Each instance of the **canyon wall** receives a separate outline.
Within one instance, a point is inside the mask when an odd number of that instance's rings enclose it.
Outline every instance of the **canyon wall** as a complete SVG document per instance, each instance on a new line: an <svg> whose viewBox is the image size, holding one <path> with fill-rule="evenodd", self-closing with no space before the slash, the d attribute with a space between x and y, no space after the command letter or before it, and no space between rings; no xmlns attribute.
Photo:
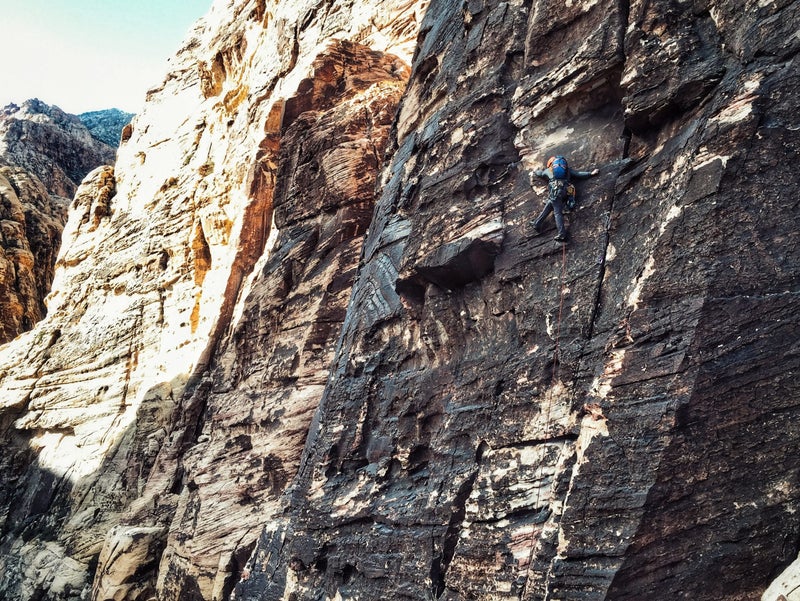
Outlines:
<svg viewBox="0 0 800 601"><path fill-rule="evenodd" d="M770 594L791 596L792 569L776 579L799 553L797 435L791 426L798 410L798 209L790 194L797 186L797 3L591 1L572 3L431 0L425 4L268 3L217 2L194 30L124 137L115 169L96 170L84 182L72 203L46 320L0 349L1 591L14 599L758 599L774 579ZM580 205L567 216L572 240L564 247L530 225L546 197L545 184L530 174L554 153L566 154L576 169L599 168L599 176L577 183Z"/></svg>
<svg viewBox="0 0 800 601"><path fill-rule="evenodd" d="M236 598L558 599L756 599L798 552L797 436L791 426L798 411L798 215L792 166L797 159L797 5L602 1L570 4L433 0L423 22L412 75L398 115L396 150L388 167L337 354L282 520L267 524ZM530 222L545 196L543 185L528 186L530 170L557 152L568 155L578 169L598 167L601 175L578 186L583 205L569 217L573 240L566 248L535 232Z"/></svg>
<svg viewBox="0 0 800 601"><path fill-rule="evenodd" d="M71 204L45 321L0 350L0 427L3 431L0 564L0 592L14 599L146 598L157 590L165 599L227 597L266 517L279 510L279 496L297 468L308 425L324 385L374 203L375 184L399 98L405 86L422 7L408 2L379 2L368 8L322 3L270 5L255 2L217 3L192 31L163 82L149 91L145 108L124 132L115 168L98 169L86 178Z"/></svg>
<svg viewBox="0 0 800 601"><path fill-rule="evenodd" d="M49 293L69 201L83 178L93 169L101 165L114 164L114 148L96 140L78 118L33 98L19 106L11 104L0 110L0 309L0 343L8 342L20 333L31 329L46 313L45 297Z"/></svg>
<svg viewBox="0 0 800 601"><path fill-rule="evenodd" d="M67 201L49 193L40 180L34 175L21 167L0 165L0 315L0 343L10 341L21 332L30 330L46 313L44 300L50 289L61 236L67 213Z"/></svg>

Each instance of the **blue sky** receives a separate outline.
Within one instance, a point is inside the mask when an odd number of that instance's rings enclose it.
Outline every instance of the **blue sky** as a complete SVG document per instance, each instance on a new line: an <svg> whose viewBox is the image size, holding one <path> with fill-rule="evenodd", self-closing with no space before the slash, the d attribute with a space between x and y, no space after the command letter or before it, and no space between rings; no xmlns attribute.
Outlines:
<svg viewBox="0 0 800 601"><path fill-rule="evenodd" d="M209 10L213 0L0 0L0 107L34 97L72 113L115 107L135 113L142 104L147 89L160 82L168 67L167 60L176 52L193 23Z"/></svg>

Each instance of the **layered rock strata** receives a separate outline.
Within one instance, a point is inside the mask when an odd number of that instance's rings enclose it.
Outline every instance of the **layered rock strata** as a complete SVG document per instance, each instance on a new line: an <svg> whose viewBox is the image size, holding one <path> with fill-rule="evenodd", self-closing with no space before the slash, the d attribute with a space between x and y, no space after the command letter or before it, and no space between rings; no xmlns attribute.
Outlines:
<svg viewBox="0 0 800 601"><path fill-rule="evenodd" d="M67 212L66 201L50 195L38 179L23 169L16 167L0 166L0 315L0 343L11 340L21 332L29 330L46 314L44 300L50 289L61 233Z"/></svg>
<svg viewBox="0 0 800 601"><path fill-rule="evenodd" d="M0 307L0 343L6 342L30 328L46 314L45 297L49 293L68 205L80 182L91 170L101 165L114 164L114 149L94 138L78 118L33 98L20 106L8 105L0 111L0 222Z"/></svg>
<svg viewBox="0 0 800 601"><path fill-rule="evenodd" d="M789 192L798 184L790 168L797 158L797 29L797 6L789 3L749 5L743 10L723 3L609 2L562 4L433 1L423 22L411 80L398 117L396 150L388 167L335 361L282 522L267 523L236 599L386 598L399 599L756 599L799 549L797 437L790 425L798 411L798 214ZM555 153L567 154L576 168L600 167L600 176L579 186L582 207L569 216L573 239L567 248L534 231L530 222L546 194L543 185L528 186L529 171Z"/></svg>
<svg viewBox="0 0 800 601"><path fill-rule="evenodd" d="M167 77L125 134L116 170L98 169L85 181L72 206L47 320L0 350L1 489L0 591L16 599L755 599L798 554L797 436L789 425L798 409L798 210L789 198L797 149L797 6L788 2L755 5L598 2L579 4L433 0L416 35L423 5L217 3L196 27ZM573 240L564 248L529 225L547 193L529 174L555 152L568 155L575 168L599 167L600 176L579 184L580 207L568 217ZM791 567L772 588L790 595ZM409 86L402 60L414 54Z"/></svg>
<svg viewBox="0 0 800 601"><path fill-rule="evenodd" d="M373 206L375 184L392 120L409 72L408 64L420 14L415 4L378 3L365 11L343 6L220 2L197 24L163 84L149 91L147 106L124 133L115 169L98 169L84 181L71 205L47 320L0 351L0 401L3 436L2 471L9 485L2 493L1 591L15 598L220 598L229 594L266 517L279 510L278 499L296 471L309 422L321 394ZM236 474L237 483L230 489L216 476Z"/></svg>
<svg viewBox="0 0 800 601"><path fill-rule="evenodd" d="M131 577L142 568L138 553L145 539L148 549L162 549L156 588L163 598L184 599L198 591L206 599L228 598L263 522L280 511L280 497L296 472L309 424L321 396L346 308L363 238L374 207L375 180L394 114L408 74L401 60L354 43L336 42L315 59L311 76L300 83L299 94L274 105L257 157L257 190L266 200L274 227L268 254L259 261L239 313L194 394L178 407L182 415L156 460L157 467L136 507L106 539L94 591L101 597L135 598L143 584ZM234 479L220 480L220 467L225 465ZM154 522L151 502L159 511ZM124 541L137 539L135 546Z"/></svg>

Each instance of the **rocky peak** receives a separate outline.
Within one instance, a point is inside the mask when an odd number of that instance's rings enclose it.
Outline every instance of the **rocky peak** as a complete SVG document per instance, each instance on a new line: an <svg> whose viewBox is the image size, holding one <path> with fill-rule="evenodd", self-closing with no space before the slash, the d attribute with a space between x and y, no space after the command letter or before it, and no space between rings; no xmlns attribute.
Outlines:
<svg viewBox="0 0 800 601"><path fill-rule="evenodd" d="M430 4L386 1L359 5L242 1L214 3L129 128L116 168L96 170L83 183L70 208L47 319L0 351L0 445L3 593L14 599L556 599L754 599L769 591L791 600L800 528L794 417L798 409L798 212L786 194L799 183L790 168L796 161L798 9L786 1L742 8L722 1L677 7L668 1L567 3L433 0ZM551 220L541 234L530 225L548 197L547 183L531 175L552 154L567 154L573 169L599 169L599 176L575 182L580 202L567 216L570 244L556 243Z"/></svg>
<svg viewBox="0 0 800 601"><path fill-rule="evenodd" d="M11 103L0 111L0 156L7 163L25 168L38 177L50 193L65 198L72 198L80 182L91 170L100 165L113 164L115 156L114 148L94 138L79 117L64 112L56 106L51 106L37 99L29 99L18 106Z"/></svg>
<svg viewBox="0 0 800 601"><path fill-rule="evenodd" d="M91 133L94 138L114 148L118 147L120 143L122 132L125 126L129 124L134 115L115 108L103 110L82 113L78 116L80 120Z"/></svg>
<svg viewBox="0 0 800 601"><path fill-rule="evenodd" d="M46 313L45 298L49 292L61 239L61 231L66 220L66 208L79 183L88 172L100 165L113 164L115 149L95 139L77 116L68 114L37 99L29 99L20 106L11 104L0 110L0 187L2 231L0 238L0 303L4 308L0 321L0 344L29 329Z"/></svg>

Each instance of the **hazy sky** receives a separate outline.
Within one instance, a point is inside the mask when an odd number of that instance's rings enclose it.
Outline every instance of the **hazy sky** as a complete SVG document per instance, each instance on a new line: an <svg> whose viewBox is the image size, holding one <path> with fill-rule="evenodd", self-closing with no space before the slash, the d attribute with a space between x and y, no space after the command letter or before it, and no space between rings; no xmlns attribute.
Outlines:
<svg viewBox="0 0 800 601"><path fill-rule="evenodd" d="M0 0L0 107L34 97L71 113L76 113L107 108L119 108L133 113L139 109L147 89L160 82L167 69L167 61L177 50L192 24L210 8L213 0Z"/></svg>

